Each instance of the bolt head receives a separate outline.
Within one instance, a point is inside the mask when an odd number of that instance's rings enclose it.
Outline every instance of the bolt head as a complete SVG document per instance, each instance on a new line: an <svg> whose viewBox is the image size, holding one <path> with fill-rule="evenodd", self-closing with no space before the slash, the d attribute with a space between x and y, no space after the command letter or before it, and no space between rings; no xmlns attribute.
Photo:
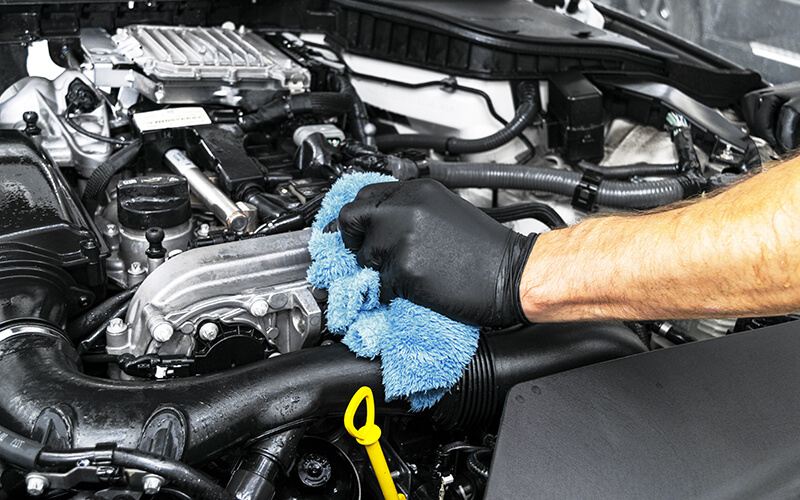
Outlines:
<svg viewBox="0 0 800 500"><path fill-rule="evenodd" d="M258 317L262 317L266 316L269 310L269 306L266 300L262 299L257 299L251 304L250 308L250 312L253 316Z"/></svg>
<svg viewBox="0 0 800 500"><path fill-rule="evenodd" d="M120 318L113 318L109 323L106 329L107 333L112 335L117 334L123 333L127 328L126 323Z"/></svg>
<svg viewBox="0 0 800 500"><path fill-rule="evenodd" d="M153 474L148 474L143 477L143 492L148 495L154 495L158 493L164 484L164 479L160 476Z"/></svg>
<svg viewBox="0 0 800 500"><path fill-rule="evenodd" d="M114 236L118 234L118 228L116 224L110 223L105 226L104 233L109 236Z"/></svg>
<svg viewBox="0 0 800 500"><path fill-rule="evenodd" d="M219 333L219 328L216 323L209 322L202 325L199 330L198 334L200 338L206 341L212 341L216 339Z"/></svg>
<svg viewBox="0 0 800 500"><path fill-rule="evenodd" d="M159 342L163 343L168 341L171 339L174 332L172 325L166 322L163 322L155 326L151 332L153 339Z"/></svg>
<svg viewBox="0 0 800 500"><path fill-rule="evenodd" d="M48 486L49 480L48 482L47 478L39 474L28 474L26 477L26 488L28 495L33 496L40 496L44 493Z"/></svg>
<svg viewBox="0 0 800 500"><path fill-rule="evenodd" d="M133 262L132 262L128 270L128 273L132 275L137 276L145 273L146 271L145 267L143 266L141 262L135 261Z"/></svg>

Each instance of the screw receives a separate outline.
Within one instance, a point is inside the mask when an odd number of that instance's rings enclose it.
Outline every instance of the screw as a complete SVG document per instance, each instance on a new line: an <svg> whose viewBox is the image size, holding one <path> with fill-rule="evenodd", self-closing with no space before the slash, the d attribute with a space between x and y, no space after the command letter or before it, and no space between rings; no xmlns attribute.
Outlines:
<svg viewBox="0 0 800 500"><path fill-rule="evenodd" d="M111 335L115 335L123 333L127 328L126 323L120 318L113 318L109 323L106 328L106 332Z"/></svg>
<svg viewBox="0 0 800 500"><path fill-rule="evenodd" d="M154 495L158 493L165 482L161 476L153 474L146 474L143 478L143 492L147 495Z"/></svg>
<svg viewBox="0 0 800 500"><path fill-rule="evenodd" d="M209 322L202 325L199 330L198 334L200 338L206 341L211 341L215 340L219 333L219 328L214 322Z"/></svg>
<svg viewBox="0 0 800 500"><path fill-rule="evenodd" d="M78 461L77 460L76 465L79 467L87 467L91 465L91 461L88 459L82 459Z"/></svg>
<svg viewBox="0 0 800 500"><path fill-rule="evenodd" d="M207 237L210 231L210 225L205 223L204 223L202 224L201 224L197 231L197 236L200 237Z"/></svg>
<svg viewBox="0 0 800 500"><path fill-rule="evenodd" d="M258 317L263 317L267 314L269 310L269 306L266 300L262 299L256 299L250 306L250 312L253 316Z"/></svg>
<svg viewBox="0 0 800 500"><path fill-rule="evenodd" d="M78 300L80 307L88 307L90 304L89 296L81 295Z"/></svg>
<svg viewBox="0 0 800 500"><path fill-rule="evenodd" d="M151 332L153 339L159 342L163 343L169 341L172 337L174 331L172 325L166 322L162 322L155 326Z"/></svg>
<svg viewBox="0 0 800 500"><path fill-rule="evenodd" d="M26 476L26 487L28 495L33 496L39 496L43 494L47 488L49 484L49 482L47 478L39 474L35 474L31 473Z"/></svg>
<svg viewBox="0 0 800 500"><path fill-rule="evenodd" d="M109 236L116 236L118 233L118 228L116 224L110 223L105 226L105 234Z"/></svg>

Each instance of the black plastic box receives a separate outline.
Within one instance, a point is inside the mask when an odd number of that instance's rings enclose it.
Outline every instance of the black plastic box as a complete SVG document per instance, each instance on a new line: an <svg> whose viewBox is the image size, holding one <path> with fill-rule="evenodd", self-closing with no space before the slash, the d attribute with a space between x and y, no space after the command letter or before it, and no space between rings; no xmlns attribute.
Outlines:
<svg viewBox="0 0 800 500"><path fill-rule="evenodd" d="M556 125L550 129L550 147L559 150L566 161L572 163L582 160L599 161L603 156L604 138L603 115L603 93L579 72L567 72L550 76L549 84L549 99L548 112Z"/></svg>

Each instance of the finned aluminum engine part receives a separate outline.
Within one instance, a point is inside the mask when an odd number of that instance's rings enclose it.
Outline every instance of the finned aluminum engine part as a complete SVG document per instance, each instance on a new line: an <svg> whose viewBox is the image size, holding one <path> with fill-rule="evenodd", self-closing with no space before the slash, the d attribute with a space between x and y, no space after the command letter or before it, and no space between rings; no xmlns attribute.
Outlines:
<svg viewBox="0 0 800 500"><path fill-rule="evenodd" d="M310 72L251 31L244 28L232 29L225 27L180 27L141 25L132 25L120 29L112 36L102 29L91 28L81 30L81 44L90 64L86 71L91 73L97 85L122 88L122 95L131 89L157 103L212 103L238 105L247 92L285 90L292 92L305 92L310 87ZM141 72L127 69L131 64L139 67Z"/></svg>
<svg viewBox="0 0 800 500"><path fill-rule="evenodd" d="M294 232L193 249L169 259L146 278L130 304L126 319L129 329L116 335L107 335L107 353L116 355L128 354L193 355L200 326L207 320L230 324L243 324L256 329L281 353L295 351L316 340L321 330L322 314L318 302L305 278L310 259L307 249L310 230ZM167 325L174 333L168 339L162 334Z"/></svg>
<svg viewBox="0 0 800 500"><path fill-rule="evenodd" d="M75 167L83 178L90 177L95 168L109 157L113 150L112 145L78 133L60 118L67 110L66 98L71 83L77 79L91 87L94 85L82 73L72 70L66 70L53 81L39 77L25 77L4 91L0 97L0 128L7 129L25 130L26 126L23 116L26 112L35 111L38 115L37 125L41 132L30 137L46 151L59 167ZM107 107L102 105L91 111L72 118L84 129L105 136L109 135L109 115Z"/></svg>

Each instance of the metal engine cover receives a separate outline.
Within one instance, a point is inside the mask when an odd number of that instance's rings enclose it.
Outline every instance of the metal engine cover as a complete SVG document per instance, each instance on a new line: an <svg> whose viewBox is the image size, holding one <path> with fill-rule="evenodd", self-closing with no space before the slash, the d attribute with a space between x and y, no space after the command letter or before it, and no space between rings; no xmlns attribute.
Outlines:
<svg viewBox="0 0 800 500"><path fill-rule="evenodd" d="M307 248L310 230L294 232L193 249L175 256L160 266L145 280L132 300L126 318L127 328L123 331L107 334L107 350L110 355L130 354L137 356L147 353L191 355L194 351L199 328L206 320L234 324L243 324L256 329L282 353L298 350L305 344L316 341L322 326L322 312L312 289L305 279L310 260Z"/></svg>

